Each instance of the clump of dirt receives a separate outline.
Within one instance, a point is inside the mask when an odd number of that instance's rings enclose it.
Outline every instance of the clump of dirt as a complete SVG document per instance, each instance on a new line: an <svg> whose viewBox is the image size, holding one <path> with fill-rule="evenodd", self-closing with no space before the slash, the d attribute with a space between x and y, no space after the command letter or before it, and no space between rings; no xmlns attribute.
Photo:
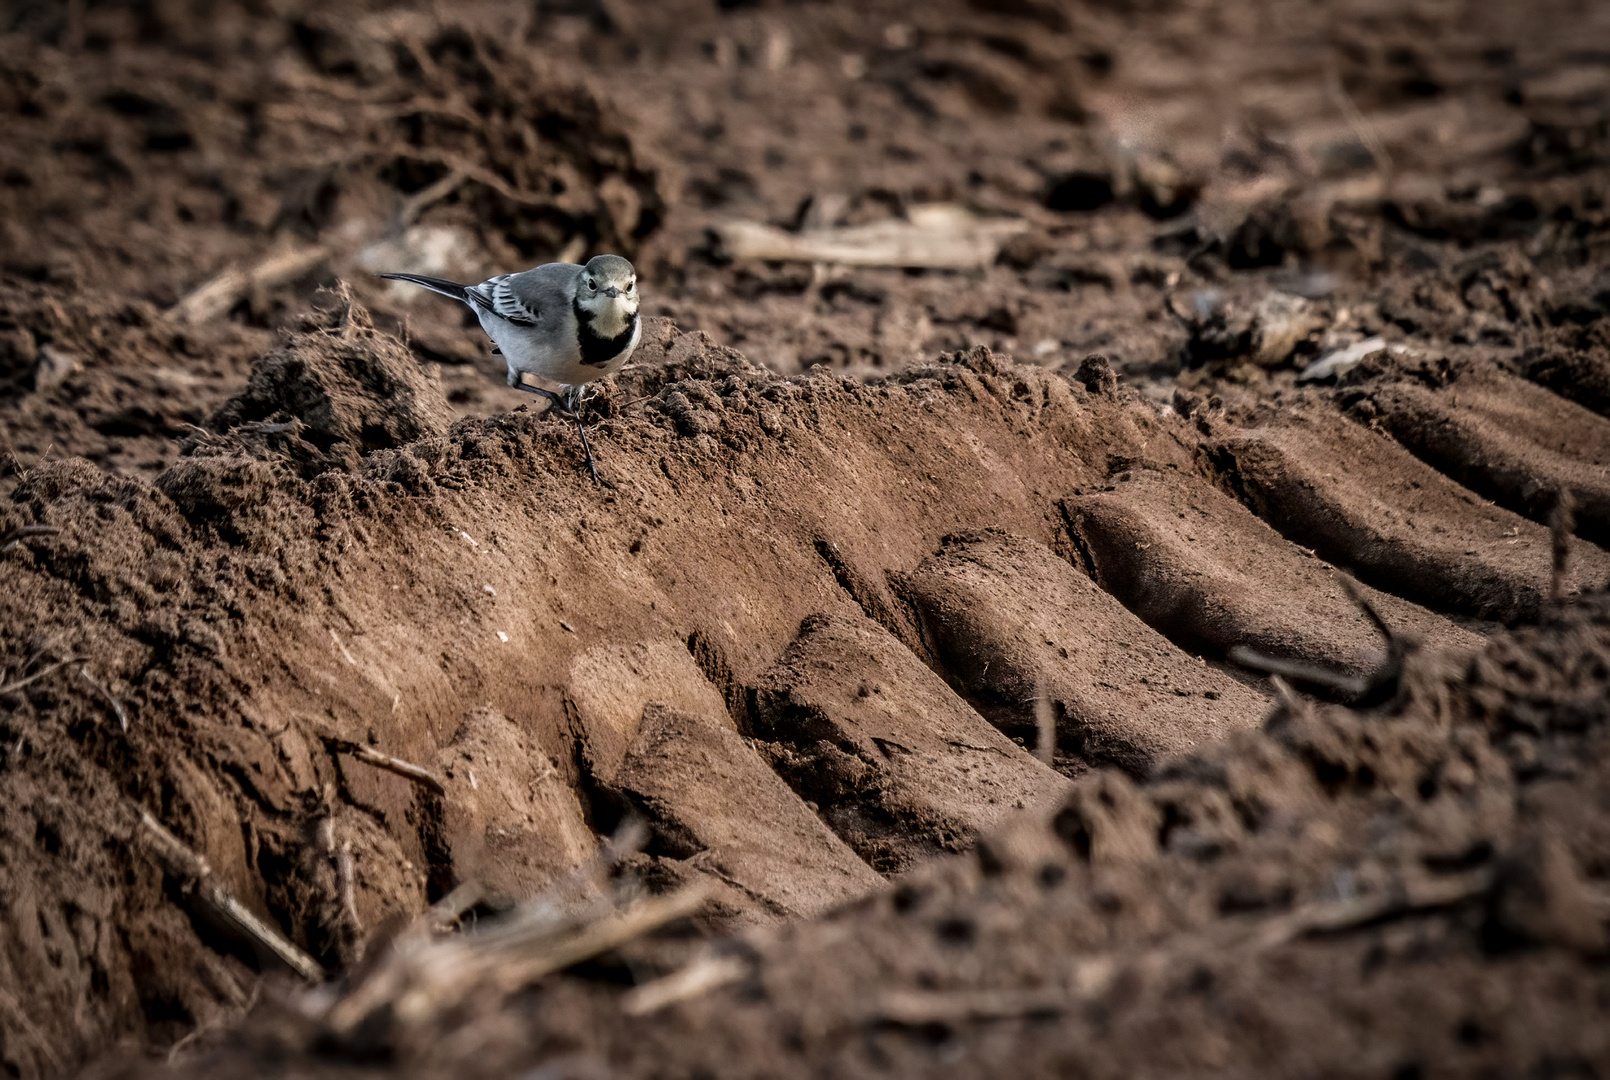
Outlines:
<svg viewBox="0 0 1610 1080"><path fill-rule="evenodd" d="M772 766L870 866L886 874L907 870L942 850L964 850L1019 809L1051 803L1066 789L1066 781L1042 766L958 698L883 626L863 616L812 616L801 625L798 637L764 678L753 703L752 729L765 746ZM921 729L903 722L911 713L925 717Z"/></svg>
<svg viewBox="0 0 1610 1080"><path fill-rule="evenodd" d="M943 548L899 580L899 588L909 599L934 658L1000 727L1023 737L1035 729L1037 706L1053 710L1057 748L1076 761L1115 764L1143 774L1159 759L1253 722L1261 710L1262 694L1170 647L1161 636L1141 626L1122 604L1048 548L1023 538L991 531L947 537ZM1141 687L1117 674L1137 665L1149 671Z"/></svg>
<svg viewBox="0 0 1610 1080"><path fill-rule="evenodd" d="M310 477L331 468L355 468L366 454L445 434L455 418L438 385L399 342L376 333L369 316L344 286L328 309L307 320L283 345L257 362L243 392L228 400L208 421L210 430L237 438L284 439L289 456L306 459L304 469Z"/></svg>

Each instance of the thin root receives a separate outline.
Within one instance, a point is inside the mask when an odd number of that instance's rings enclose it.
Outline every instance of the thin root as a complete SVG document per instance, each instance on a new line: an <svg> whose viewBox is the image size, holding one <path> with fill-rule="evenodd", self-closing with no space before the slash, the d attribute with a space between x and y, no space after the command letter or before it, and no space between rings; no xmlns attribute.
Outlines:
<svg viewBox="0 0 1610 1080"><path fill-rule="evenodd" d="M129 729L129 721L127 713L123 705L113 696L108 688L93 677L86 666L80 669L80 676L105 699L112 709L118 720L122 731L126 733Z"/></svg>
<svg viewBox="0 0 1610 1080"><path fill-rule="evenodd" d="M45 525L31 525L17 528L12 530L0 539L0 555L5 555L20 545L21 541L28 537L58 534L62 531L58 527Z"/></svg>
<svg viewBox="0 0 1610 1080"><path fill-rule="evenodd" d="M193 894L219 921L255 944L306 980L317 983L325 977L324 969L313 959L244 907L214 875L205 858L190 848L156 820L148 811L140 809L139 817L153 851L169 873L184 879L193 886Z"/></svg>
<svg viewBox="0 0 1610 1080"><path fill-rule="evenodd" d="M331 752L348 754L357 760L403 777L444 797L448 794L445 784L436 774L422 767L382 753L365 745L333 737L326 737L322 740Z"/></svg>
<svg viewBox="0 0 1610 1080"><path fill-rule="evenodd" d="M4 686L0 686L0 696L11 694L46 677L60 669L75 663L80 662L87 658L76 656L71 656L48 666L29 676L17 680Z"/></svg>
<svg viewBox="0 0 1610 1080"><path fill-rule="evenodd" d="M1290 680L1324 688L1349 697L1357 697L1368 688L1362 680L1335 672L1315 665L1271 657L1245 646L1236 646L1229 651L1229 658L1235 663L1268 674L1273 678Z"/></svg>
<svg viewBox="0 0 1610 1080"><path fill-rule="evenodd" d="M1354 604L1369 620L1390 648L1398 640L1398 636L1376 609L1356 582L1346 575L1338 575L1341 586Z"/></svg>

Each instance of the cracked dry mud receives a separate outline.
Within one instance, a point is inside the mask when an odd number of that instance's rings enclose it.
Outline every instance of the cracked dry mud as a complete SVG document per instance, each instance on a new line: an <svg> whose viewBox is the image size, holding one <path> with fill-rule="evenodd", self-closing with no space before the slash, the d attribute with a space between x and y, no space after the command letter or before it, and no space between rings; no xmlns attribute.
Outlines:
<svg viewBox="0 0 1610 1080"><path fill-rule="evenodd" d="M23 4L1 18L0 425L9 452L0 516L0 1066L8 1076L657 1076L1068 1075L1595 1076L1610 1073L1610 550L1610 291L1604 209L1610 67L1585 43L1610 34L1598 5L1259 3L708 4L467 3L463 6ZM367 276L379 263L464 276L607 249L636 258L650 303L640 356L589 404L603 485L588 482L571 428L504 390L474 328ZM697 895L693 913L505 987L486 980L427 1010L397 997L338 1024L332 1011L418 945L422 913L470 882L481 890L451 942L471 942L531 896L580 913ZM872 223L941 201L1021 223L993 263L964 274L734 262L707 233L735 217L810 232ZM331 980L310 991L218 914L221 888ZM202 319L196 289L289 250L298 273L253 276ZM154 846L143 813L207 862L206 883ZM1339 379L1298 382L1312 361L1379 337Z"/></svg>

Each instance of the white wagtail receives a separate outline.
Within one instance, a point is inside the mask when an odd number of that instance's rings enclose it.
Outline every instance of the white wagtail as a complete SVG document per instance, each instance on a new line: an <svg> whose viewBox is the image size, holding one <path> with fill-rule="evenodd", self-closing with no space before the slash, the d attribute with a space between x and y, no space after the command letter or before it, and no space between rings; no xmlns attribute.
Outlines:
<svg viewBox="0 0 1610 1080"><path fill-rule="evenodd" d="M583 265L553 262L521 272L494 276L479 284L467 286L442 279L405 273L384 273L377 276L410 282L468 304L507 365L508 386L545 397L575 421L593 480L600 480L579 411L581 386L617 372L630 358L641 336L635 268L627 259L613 255L598 255ZM546 389L525 383L521 377L528 374L564 385L569 399Z"/></svg>

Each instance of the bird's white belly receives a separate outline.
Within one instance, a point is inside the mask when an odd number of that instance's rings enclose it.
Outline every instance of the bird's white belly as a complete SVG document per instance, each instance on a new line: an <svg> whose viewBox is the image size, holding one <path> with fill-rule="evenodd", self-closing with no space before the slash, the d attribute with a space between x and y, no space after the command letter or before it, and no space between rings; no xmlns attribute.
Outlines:
<svg viewBox="0 0 1610 1080"><path fill-rule="evenodd" d="M518 326L487 312L478 312L484 330L498 347L510 371L531 375L565 385L577 385L591 382L615 373L626 363L641 338L641 321L628 345L605 366L582 364L580 346L572 340L561 345L544 343L542 339L545 328Z"/></svg>

